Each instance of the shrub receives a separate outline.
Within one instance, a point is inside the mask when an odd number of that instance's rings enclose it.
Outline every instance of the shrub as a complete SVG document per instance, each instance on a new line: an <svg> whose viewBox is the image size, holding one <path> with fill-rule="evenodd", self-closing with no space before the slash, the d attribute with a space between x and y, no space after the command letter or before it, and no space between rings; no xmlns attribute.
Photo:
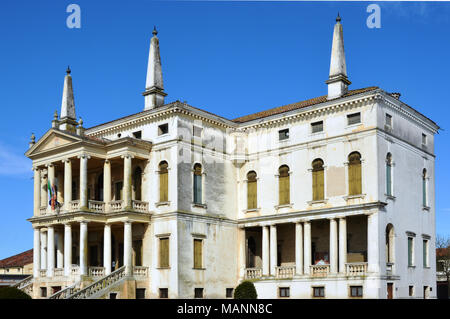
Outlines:
<svg viewBox="0 0 450 319"><path fill-rule="evenodd" d="M29 295L22 291L16 288L12 287L0 287L0 299L32 299Z"/></svg>
<svg viewBox="0 0 450 319"><path fill-rule="evenodd" d="M257 299L257 293L255 287L253 283L249 281L244 281L238 285L235 290L234 295L234 299Z"/></svg>

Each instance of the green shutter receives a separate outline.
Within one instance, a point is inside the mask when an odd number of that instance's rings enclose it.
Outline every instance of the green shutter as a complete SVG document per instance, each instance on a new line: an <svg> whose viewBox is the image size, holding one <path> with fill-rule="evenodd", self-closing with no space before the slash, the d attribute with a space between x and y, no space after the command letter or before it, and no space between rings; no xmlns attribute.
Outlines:
<svg viewBox="0 0 450 319"><path fill-rule="evenodd" d="M408 238L408 266L413 266L412 250L413 248L413 239L409 237Z"/></svg>
<svg viewBox="0 0 450 319"><path fill-rule="evenodd" d="M386 191L387 195L392 195L392 189L391 172L391 165L388 163L386 166Z"/></svg>

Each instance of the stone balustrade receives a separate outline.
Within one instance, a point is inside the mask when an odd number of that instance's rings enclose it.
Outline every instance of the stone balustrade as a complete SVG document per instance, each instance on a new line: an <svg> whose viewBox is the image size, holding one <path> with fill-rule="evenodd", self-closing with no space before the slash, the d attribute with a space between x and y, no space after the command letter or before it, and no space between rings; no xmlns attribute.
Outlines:
<svg viewBox="0 0 450 319"><path fill-rule="evenodd" d="M148 202L140 201L136 200L132 200L132 206L133 210L143 213L149 212L148 211Z"/></svg>
<svg viewBox="0 0 450 319"><path fill-rule="evenodd" d="M73 276L79 275L80 272L79 265L72 265L71 268L70 274Z"/></svg>
<svg viewBox="0 0 450 319"><path fill-rule="evenodd" d="M69 207L69 211L76 211L80 209L80 201L78 200L73 200L72 202L71 200Z"/></svg>
<svg viewBox="0 0 450 319"><path fill-rule="evenodd" d="M365 275L365 274L367 271L367 264L366 262L363 262L359 263L346 263L346 274L349 276L358 276Z"/></svg>
<svg viewBox="0 0 450 319"><path fill-rule="evenodd" d="M111 201L110 204L110 211L113 212L117 212L122 210L123 208L123 200L118 200L116 201Z"/></svg>
<svg viewBox="0 0 450 319"><path fill-rule="evenodd" d="M276 277L279 278L293 278L296 272L296 267L295 265L293 266L279 266L275 268L276 270Z"/></svg>
<svg viewBox="0 0 450 319"><path fill-rule="evenodd" d="M103 267L89 267L89 276L94 277L101 277L105 276L105 268Z"/></svg>
<svg viewBox="0 0 450 319"><path fill-rule="evenodd" d="M42 277L46 277L47 273L47 270L45 269L40 269L39 272L39 276Z"/></svg>
<svg viewBox="0 0 450 319"><path fill-rule="evenodd" d="M54 271L54 275L55 277L59 277L64 276L64 269L62 268L55 268Z"/></svg>
<svg viewBox="0 0 450 319"><path fill-rule="evenodd" d="M133 275L137 277L147 277L148 275L148 267L142 266L134 266L133 269Z"/></svg>
<svg viewBox="0 0 450 319"><path fill-rule="evenodd" d="M310 267L311 275L314 277L325 277L329 274L330 270L330 266L329 264L326 264L322 265L311 265Z"/></svg>
<svg viewBox="0 0 450 319"><path fill-rule="evenodd" d="M102 201L88 200L88 206L89 210L90 210L96 213L104 213L105 211L105 203Z"/></svg>
<svg viewBox="0 0 450 319"><path fill-rule="evenodd" d="M39 212L40 216L45 216L47 213L47 206L42 206L39 208Z"/></svg>
<svg viewBox="0 0 450 319"><path fill-rule="evenodd" d="M254 279L261 278L262 276L262 269L260 268L246 268L245 271L245 275L246 279Z"/></svg>

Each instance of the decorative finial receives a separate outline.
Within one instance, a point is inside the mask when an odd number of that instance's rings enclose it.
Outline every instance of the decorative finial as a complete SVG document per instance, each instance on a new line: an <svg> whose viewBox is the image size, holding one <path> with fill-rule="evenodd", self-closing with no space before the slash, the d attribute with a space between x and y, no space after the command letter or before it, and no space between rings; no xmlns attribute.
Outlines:
<svg viewBox="0 0 450 319"><path fill-rule="evenodd" d="M66 72L68 76L69 74L70 76L71 72L70 66L68 66Z"/></svg>
<svg viewBox="0 0 450 319"><path fill-rule="evenodd" d="M54 115L54 119L55 121L58 120L58 114L57 110L55 110Z"/></svg>
<svg viewBox="0 0 450 319"><path fill-rule="evenodd" d="M31 135L31 143L34 144L35 142L35 136L33 132Z"/></svg>
<svg viewBox="0 0 450 319"><path fill-rule="evenodd" d="M338 15L336 19L336 22L340 22L341 20L341 18L338 11Z"/></svg>
<svg viewBox="0 0 450 319"><path fill-rule="evenodd" d="M156 26L154 26L154 29L152 33L155 37L158 33L156 29Z"/></svg>
<svg viewBox="0 0 450 319"><path fill-rule="evenodd" d="M80 116L78 123L81 128L83 124L83 121L81 117Z"/></svg>

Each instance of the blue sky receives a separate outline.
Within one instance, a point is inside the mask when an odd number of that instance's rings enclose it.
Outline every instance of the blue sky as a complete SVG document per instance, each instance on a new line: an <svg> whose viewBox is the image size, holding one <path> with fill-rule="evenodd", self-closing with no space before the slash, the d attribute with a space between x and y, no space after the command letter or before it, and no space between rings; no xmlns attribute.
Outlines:
<svg viewBox="0 0 450 319"><path fill-rule="evenodd" d="M342 16L348 73L353 89L376 85L389 92L401 92L403 101L437 122L443 129L436 137L436 233L450 235L450 203L445 202L449 187L450 127L450 107L448 102L450 65L450 3L381 3L381 29L369 29L366 25L368 2L270 2L118 1L82 0L61 1L15 1L1 2L0 17L0 97L2 112L0 136L0 201L2 205L0 231L0 259L32 248L33 238L31 225L26 219L32 216L33 187L31 163L24 155L32 132L39 138L49 129L54 111L60 109L63 80L67 64L72 68L77 113L88 127L142 110L149 41L154 24L158 28L167 101L181 100L225 117L230 118L326 94L325 81L328 75L332 32L337 12ZM71 2L81 6L81 29L66 28L66 8Z"/></svg>

